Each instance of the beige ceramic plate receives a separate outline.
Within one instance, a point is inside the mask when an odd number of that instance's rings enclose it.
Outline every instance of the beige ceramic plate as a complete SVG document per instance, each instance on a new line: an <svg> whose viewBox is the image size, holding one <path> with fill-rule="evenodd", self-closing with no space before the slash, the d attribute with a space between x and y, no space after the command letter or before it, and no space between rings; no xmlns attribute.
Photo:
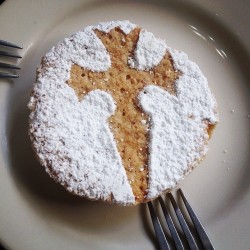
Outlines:
<svg viewBox="0 0 250 250"><path fill-rule="evenodd" d="M233 1L193 1L131 2L66 0L56 1L21 1L7 0L0 7L0 38L15 42L23 46L20 77L16 82L0 81L0 240L10 249L142 249L155 249L150 232L151 228L148 219L145 206L135 207L118 207L88 201L73 197L51 181L39 165L32 152L27 134L28 124L28 111L26 107L35 77L36 67L44 53L56 42L87 25L114 19L128 19L165 39L168 45L188 53L191 59L197 62L207 77L219 104L220 122L210 143L210 150L206 159L181 185L183 189L205 225L217 249L248 249L250 242L249 208L250 204L250 165L249 146L250 142L249 71L249 59L246 47L250 38L247 17L250 5Z"/></svg>

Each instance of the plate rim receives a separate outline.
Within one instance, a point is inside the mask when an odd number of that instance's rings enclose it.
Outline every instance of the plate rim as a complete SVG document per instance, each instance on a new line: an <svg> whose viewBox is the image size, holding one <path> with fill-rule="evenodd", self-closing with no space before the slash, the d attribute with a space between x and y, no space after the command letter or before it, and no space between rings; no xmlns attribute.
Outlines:
<svg viewBox="0 0 250 250"><path fill-rule="evenodd" d="M1 24L1 23L6 22L6 18L3 18L3 16L11 16L13 6L18 7L15 5L15 1L7 1L0 5L0 29L2 29ZM28 41L27 37L32 36L33 31L30 26L30 30L28 30L29 34L25 37L25 35L19 38L17 42L21 44L25 47L25 45L28 45L24 51L23 52L24 57L31 47L33 45ZM226 25L227 25L228 19L229 21L232 17L227 16L232 12L223 10L219 15L218 18L223 19ZM4 30L3 35L4 35L6 40L15 40L13 34L11 34ZM24 1L20 1L19 5L19 9L20 7L27 10L27 7L29 3L30 2L26 0ZM55 8L57 6L57 2L55 1L51 1L51 9ZM74 3L77 7L78 4L83 4L83 2L79 0L74 0L73 5ZM11 25L17 25L13 22L16 20L7 20L10 25L8 26L11 27ZM6 92L8 88L6 84L0 87L0 89L2 89ZM202 8L208 8L210 2L212 1L206 1L207 6L204 5ZM67 0L66 0L61 1L62 6L64 3L68 8L67 1ZM250 44L246 44L243 45L249 50L250 50ZM232 28L237 34L237 27L235 27L239 24L237 24ZM4 239L3 241L0 234L1 243L2 241L3 245L7 246L7 244L5 244ZM4 105L5 98L0 103L0 105ZM5 12L5 14L1 17L2 12ZM196 2L195 4L200 1L189 1L192 2ZM230 9L230 5L226 6ZM44 30L39 31L44 33ZM226 2L224 1L220 0L220 2ZM89 1L85 0L85 3ZM1 162L2 158L1 160L0 158L0 164ZM250 3L249 6L250 8ZM1 94L0 97L2 96Z"/></svg>

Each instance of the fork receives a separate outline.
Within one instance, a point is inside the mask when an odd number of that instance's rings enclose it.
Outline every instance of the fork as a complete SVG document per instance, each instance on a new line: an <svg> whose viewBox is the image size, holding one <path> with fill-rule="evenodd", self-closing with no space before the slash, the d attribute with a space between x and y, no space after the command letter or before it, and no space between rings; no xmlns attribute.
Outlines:
<svg viewBox="0 0 250 250"><path fill-rule="evenodd" d="M0 57L5 56L3 57L21 58L23 58L19 55L11 52L5 51L0 50ZM21 49L23 48L15 44L2 40L0 40L0 46L3 46L17 49ZM17 78L20 77L16 74L4 72L0 72L0 78ZM1 62L0 63L0 68L11 69L19 69L21 68L15 65Z"/></svg>
<svg viewBox="0 0 250 250"><path fill-rule="evenodd" d="M180 188L178 191L182 199L191 219L196 230L200 240L205 250L215 250L209 238L197 216L184 195L183 191ZM190 230L184 217L172 194L168 193L169 199L173 207L177 217L187 241L188 245L191 250L197 250L199 249ZM169 243L164 233L158 216L157 215L152 202L147 202L156 236L161 250L170 250ZM170 232L176 249L179 250L183 250L184 247L169 212L161 196L156 200L158 200L160 204L165 218Z"/></svg>

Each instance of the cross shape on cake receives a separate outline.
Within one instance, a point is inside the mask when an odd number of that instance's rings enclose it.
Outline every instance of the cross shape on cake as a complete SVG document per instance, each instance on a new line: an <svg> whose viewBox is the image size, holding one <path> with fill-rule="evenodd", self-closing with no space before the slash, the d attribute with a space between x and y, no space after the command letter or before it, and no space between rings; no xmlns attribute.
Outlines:
<svg viewBox="0 0 250 250"><path fill-rule="evenodd" d="M126 35L118 26L107 33L97 30L94 31L106 48L111 58L111 67L104 72L94 72L74 64L71 70L71 78L68 83L75 91L80 100L91 91L98 89L105 91L111 94L116 104L116 109L114 114L109 118L109 123L115 138L118 149L128 176L136 196L137 202L144 200L147 192L148 172L147 166L148 162L149 118L139 105L138 96L144 87L148 85L153 85L161 87L173 94L175 93L174 82L181 73L174 68L170 54L166 52L159 64L147 70L140 70L133 68L129 65L129 60L134 57L134 52L142 29L136 28Z"/></svg>

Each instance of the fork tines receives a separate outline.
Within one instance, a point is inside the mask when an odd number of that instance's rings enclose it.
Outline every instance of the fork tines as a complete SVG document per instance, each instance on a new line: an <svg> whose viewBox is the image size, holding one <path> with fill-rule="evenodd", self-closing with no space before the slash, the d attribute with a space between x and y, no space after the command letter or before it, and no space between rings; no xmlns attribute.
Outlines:
<svg viewBox="0 0 250 250"><path fill-rule="evenodd" d="M23 58L19 55L11 52L5 51L0 51L0 56L3 56L17 58Z"/></svg>
<svg viewBox="0 0 250 250"><path fill-rule="evenodd" d="M204 229L197 216L191 207L183 193L181 189L179 189L180 196L184 203L192 221L197 232L201 242L205 250L213 250L214 248ZM193 250L197 250L199 249L189 228L183 215L172 194L169 192L168 196L171 203L173 207L186 239L190 249ZM169 244L163 230L159 219L157 215L153 206L152 202L148 202L148 205L156 236L161 250L166 249L166 250L170 249ZM161 196L158 200L160 204L168 226L170 232L176 249L180 250L184 249L183 245L172 219L170 214Z"/></svg>
<svg viewBox="0 0 250 250"><path fill-rule="evenodd" d="M20 67L12 64L9 64L0 62L0 68L4 68L17 69L22 69Z"/></svg>
<svg viewBox="0 0 250 250"><path fill-rule="evenodd" d="M3 78L17 78L20 77L16 74L8 73L4 72L0 72L0 77Z"/></svg>
<svg viewBox="0 0 250 250"><path fill-rule="evenodd" d="M2 51L1 49L0 53L0 57L6 57L19 58L23 58L19 55L8 51ZM18 45L2 40L0 40L0 46L3 46L18 49L22 49L22 47ZM15 65L1 62L0 63L0 68L9 69L19 69L21 68ZM0 72L0 78L18 78L18 75L16 74L5 72Z"/></svg>
<svg viewBox="0 0 250 250"><path fill-rule="evenodd" d="M0 45L10 47L20 49L24 49L20 46L9 42L8 41L0 40Z"/></svg>

